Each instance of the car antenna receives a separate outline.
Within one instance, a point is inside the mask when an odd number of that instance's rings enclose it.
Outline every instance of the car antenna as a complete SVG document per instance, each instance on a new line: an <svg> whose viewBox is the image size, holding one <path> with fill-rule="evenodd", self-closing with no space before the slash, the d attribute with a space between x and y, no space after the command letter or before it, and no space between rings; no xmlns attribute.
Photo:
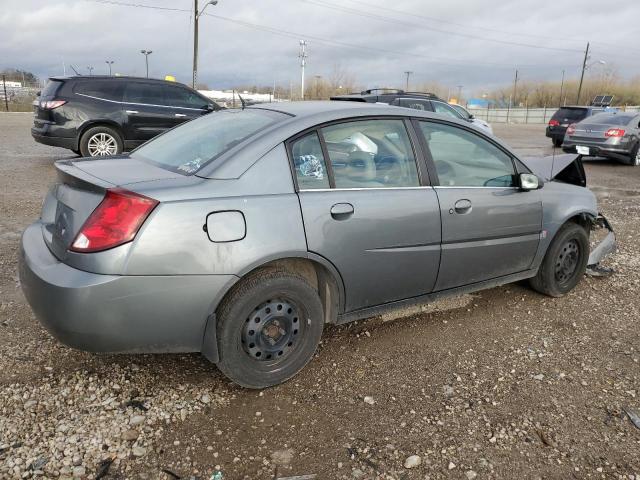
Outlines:
<svg viewBox="0 0 640 480"><path fill-rule="evenodd" d="M242 110L244 110L246 106L246 104L245 100L241 97L240 93L238 93L238 96L241 102L242 106Z"/></svg>

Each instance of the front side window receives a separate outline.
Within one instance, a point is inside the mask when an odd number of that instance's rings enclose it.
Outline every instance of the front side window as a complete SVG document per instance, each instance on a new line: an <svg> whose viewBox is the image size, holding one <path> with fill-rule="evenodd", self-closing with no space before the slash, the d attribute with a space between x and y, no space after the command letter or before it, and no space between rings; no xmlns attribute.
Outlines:
<svg viewBox="0 0 640 480"><path fill-rule="evenodd" d="M128 103L133 103L155 105L159 105L161 106L166 105L163 86L159 84L149 84L134 82L126 84L124 101Z"/></svg>
<svg viewBox="0 0 640 480"><path fill-rule="evenodd" d="M419 186L417 167L411 144L403 121L392 119L373 119L348 122L332 125L321 129L326 145L333 172L336 188L364 188L409 187Z"/></svg>
<svg viewBox="0 0 640 480"><path fill-rule="evenodd" d="M431 122L420 121L420 130L424 136L435 165L441 186L484 187L515 187L515 171L511 157L496 146L478 135L458 127Z"/></svg>
<svg viewBox="0 0 640 480"><path fill-rule="evenodd" d="M182 87L172 86L166 86L165 95L166 96L168 105L185 108L199 109L203 109L207 106L208 102L195 92Z"/></svg>
<svg viewBox="0 0 640 480"><path fill-rule="evenodd" d="M330 185L326 169L326 165L320 141L316 132L314 131L292 142L291 149L299 190L320 189L327 189Z"/></svg>
<svg viewBox="0 0 640 480"><path fill-rule="evenodd" d="M246 109L244 110L222 110L183 124L151 140L131 153L131 157L183 174L193 174L235 146L243 142L262 130L290 116L279 112L256 109Z"/></svg>

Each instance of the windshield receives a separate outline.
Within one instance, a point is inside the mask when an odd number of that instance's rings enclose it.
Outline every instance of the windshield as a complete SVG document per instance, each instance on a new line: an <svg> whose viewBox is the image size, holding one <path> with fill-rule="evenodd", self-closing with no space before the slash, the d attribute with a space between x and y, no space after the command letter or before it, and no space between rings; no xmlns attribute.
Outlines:
<svg viewBox="0 0 640 480"><path fill-rule="evenodd" d="M260 131L277 122L290 117L285 114L268 110L252 109L246 110L225 110L212 113L173 129L153 139L131 153L132 158L152 163L166 169L188 175L193 174L232 148Z"/></svg>
<svg viewBox="0 0 640 480"><path fill-rule="evenodd" d="M471 116L471 114L463 107L459 105L455 104L450 104L450 106L454 109L461 115L465 118L469 119Z"/></svg>
<svg viewBox="0 0 640 480"><path fill-rule="evenodd" d="M615 114L601 113L596 115L589 119L589 124L601 124L619 126L624 126L630 123L634 116L635 115L625 115Z"/></svg>
<svg viewBox="0 0 640 480"><path fill-rule="evenodd" d="M558 120L565 121L565 122L569 121L573 122L578 121L584 119L587 115L589 111L585 108L560 108L553 116L552 118Z"/></svg>

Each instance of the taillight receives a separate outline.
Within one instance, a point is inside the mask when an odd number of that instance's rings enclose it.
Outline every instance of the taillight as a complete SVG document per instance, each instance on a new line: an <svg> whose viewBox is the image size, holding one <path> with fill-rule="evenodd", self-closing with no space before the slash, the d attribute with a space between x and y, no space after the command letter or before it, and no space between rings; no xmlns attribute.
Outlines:
<svg viewBox="0 0 640 480"><path fill-rule="evenodd" d="M566 133L570 135L572 135L574 134L576 130L576 126L575 124L571 124L567 129Z"/></svg>
<svg viewBox="0 0 640 480"><path fill-rule="evenodd" d="M40 103L40 107L44 109L51 110L59 107L67 103L66 100L50 100L48 101L41 101Z"/></svg>
<svg viewBox="0 0 640 480"><path fill-rule="evenodd" d="M560 124L559 120L551 119L548 124L550 126L559 126Z"/></svg>
<svg viewBox="0 0 640 480"><path fill-rule="evenodd" d="M626 134L624 129L614 128L609 128L605 133L605 137L622 137Z"/></svg>
<svg viewBox="0 0 640 480"><path fill-rule="evenodd" d="M159 202L154 199L122 189L109 189L102 201L86 221L76 236L70 248L71 251L85 253L101 251L118 246L133 240L139 229L149 215Z"/></svg>

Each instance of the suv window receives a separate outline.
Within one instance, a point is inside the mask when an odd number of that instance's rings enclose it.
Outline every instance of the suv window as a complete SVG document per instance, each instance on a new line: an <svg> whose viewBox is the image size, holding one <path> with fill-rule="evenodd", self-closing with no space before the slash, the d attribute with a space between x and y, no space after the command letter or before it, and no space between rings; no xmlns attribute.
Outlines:
<svg viewBox="0 0 640 480"><path fill-rule="evenodd" d="M393 104L403 107L408 108L425 111L433 111L430 100L425 100L414 98L402 98L396 100Z"/></svg>
<svg viewBox="0 0 640 480"><path fill-rule="evenodd" d="M403 121L392 119L376 119L347 122L333 125L321 129L326 145L333 172L336 188L370 188L419 186L417 167L411 144Z"/></svg>
<svg viewBox="0 0 640 480"><path fill-rule="evenodd" d="M432 122L420 121L420 130L424 136L435 165L441 186L500 187L515 187L515 171L511 157L490 142L471 132L461 128Z"/></svg>
<svg viewBox="0 0 640 480"><path fill-rule="evenodd" d="M579 121L585 118L589 115L589 110L586 108L563 108L558 109L554 114L552 118L561 122L562 123L574 123Z"/></svg>
<svg viewBox="0 0 640 480"><path fill-rule="evenodd" d="M42 90L41 93L41 97L52 97L57 93L58 89L62 86L63 82L58 80L49 80L46 85Z"/></svg>
<svg viewBox="0 0 640 480"><path fill-rule="evenodd" d="M131 82L126 84L124 99L125 102L130 103L135 103L157 105L166 105L164 94L164 85L159 84L135 82Z"/></svg>
<svg viewBox="0 0 640 480"><path fill-rule="evenodd" d="M317 132L314 131L292 142L291 149L299 190L318 189L329 188L330 185L326 169L326 164Z"/></svg>
<svg viewBox="0 0 640 480"><path fill-rule="evenodd" d="M172 106L184 108L201 109L205 108L209 103L194 91L178 86L165 86L165 95L167 104Z"/></svg>
<svg viewBox="0 0 640 480"><path fill-rule="evenodd" d="M434 101L432 103L435 112L444 114L454 118L459 119L463 118L461 114L457 112L454 108L442 102Z"/></svg>
<svg viewBox="0 0 640 480"><path fill-rule="evenodd" d="M75 93L108 100L119 101L122 99L121 86L119 83L112 81L98 81L100 80L93 81L89 80L87 81L81 81L76 83L73 88L73 92Z"/></svg>

